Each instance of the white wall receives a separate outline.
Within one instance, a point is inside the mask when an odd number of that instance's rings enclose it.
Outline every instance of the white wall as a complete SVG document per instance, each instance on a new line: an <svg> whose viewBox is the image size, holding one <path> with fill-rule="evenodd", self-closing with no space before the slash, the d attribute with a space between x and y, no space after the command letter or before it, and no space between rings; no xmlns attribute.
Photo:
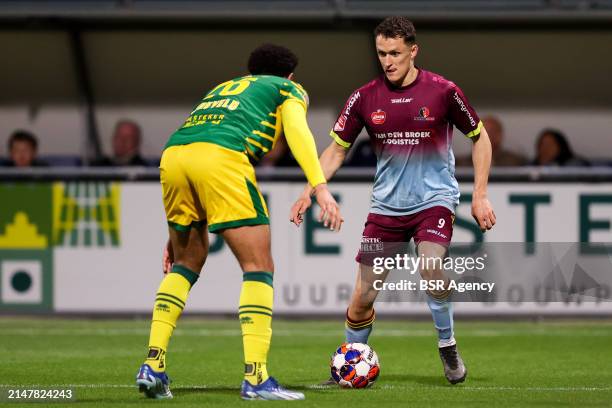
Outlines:
<svg viewBox="0 0 612 408"><path fill-rule="evenodd" d="M44 155L53 154L70 154L79 155L84 152L86 139L84 115L80 107L67 105L58 105L32 110L25 106L0 107L0 156L7 156L7 142L12 132L17 129L25 129L31 131L39 138L39 153Z"/></svg>

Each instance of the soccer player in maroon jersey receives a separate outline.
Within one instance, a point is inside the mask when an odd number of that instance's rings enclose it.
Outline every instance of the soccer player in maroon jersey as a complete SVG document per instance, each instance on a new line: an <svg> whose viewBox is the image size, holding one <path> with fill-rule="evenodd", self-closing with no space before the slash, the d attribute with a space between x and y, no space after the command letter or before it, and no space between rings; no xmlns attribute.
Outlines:
<svg viewBox="0 0 612 408"><path fill-rule="evenodd" d="M327 181L341 166L348 150L365 126L377 156L377 166L370 210L363 233L363 242L400 243L414 239L419 257L444 260L453 232L454 213L459 199L458 184L454 175L454 157L451 147L453 125L473 141L472 154L475 177L472 204L472 214L482 231L490 230L495 223L495 215L487 196L487 187L491 158L490 140L476 113L458 86L439 75L415 66L415 59L419 51L413 25L406 17L388 17L375 30L376 51L384 74L356 90L349 98L339 116L331 133L333 140L319 158ZM427 291L427 300L438 335L438 347L446 378L453 384L464 381L468 372L458 352L453 330L452 304L449 300L450 290L447 285L443 289ZM362 246L356 258L359 265L358 277L346 317L346 341L367 343L375 318L373 305L377 294L371 284L373 255L365 252ZM307 186L291 210L290 220L298 225L302 222L302 215L311 204L312 188ZM430 262L419 270L423 280L447 280L441 267L442 262Z"/></svg>

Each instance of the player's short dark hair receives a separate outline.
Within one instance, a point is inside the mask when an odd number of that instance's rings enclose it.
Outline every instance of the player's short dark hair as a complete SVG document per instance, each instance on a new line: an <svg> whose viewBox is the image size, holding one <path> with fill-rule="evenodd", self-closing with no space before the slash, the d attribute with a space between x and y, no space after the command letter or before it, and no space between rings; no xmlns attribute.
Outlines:
<svg viewBox="0 0 612 408"><path fill-rule="evenodd" d="M404 39L405 43L410 44L414 44L416 41L416 30L412 22L406 17L400 16L386 17L375 29L374 32L375 36L381 35L386 38L397 38L399 37Z"/></svg>
<svg viewBox="0 0 612 408"><path fill-rule="evenodd" d="M37 150L38 144L37 138L35 137L33 133L20 129L13 132L10 137L8 141L8 148L10 152L15 142L24 142L29 143L33 150Z"/></svg>
<svg viewBox="0 0 612 408"><path fill-rule="evenodd" d="M273 75L283 77L288 77L295 69L298 63L298 58L292 51L285 47L267 43L259 46L251 52L248 62L248 70L251 75Z"/></svg>

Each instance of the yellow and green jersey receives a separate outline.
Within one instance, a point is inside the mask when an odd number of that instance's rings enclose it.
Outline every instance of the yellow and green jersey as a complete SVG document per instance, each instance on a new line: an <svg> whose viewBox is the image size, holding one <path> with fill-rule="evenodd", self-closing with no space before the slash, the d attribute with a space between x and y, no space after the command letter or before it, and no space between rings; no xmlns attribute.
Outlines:
<svg viewBox="0 0 612 408"><path fill-rule="evenodd" d="M307 107L308 99L306 92L300 85L286 78L267 75L248 75L222 83L211 89L195 108L181 127L171 135L165 147L201 142L213 143L235 151L243 152L257 161L271 149L276 139L282 131L280 108L286 100L295 100Z"/></svg>

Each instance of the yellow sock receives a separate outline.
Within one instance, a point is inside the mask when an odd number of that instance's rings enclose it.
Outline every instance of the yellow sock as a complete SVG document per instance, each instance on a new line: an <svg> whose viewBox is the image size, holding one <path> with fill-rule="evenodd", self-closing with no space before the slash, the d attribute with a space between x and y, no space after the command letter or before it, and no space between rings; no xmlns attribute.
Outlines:
<svg viewBox="0 0 612 408"><path fill-rule="evenodd" d="M174 264L171 273L167 274L162 281L157 292L153 313L149 343L149 351L145 363L151 366L154 371L165 371L166 366L165 361L165 357L170 337L183 310L191 287L197 280L199 276L198 274L181 265Z"/></svg>
<svg viewBox="0 0 612 408"><path fill-rule="evenodd" d="M239 308L239 317L242 331L245 362L245 379L254 385L264 382L269 378L266 366L272 331L271 326L272 318L273 296L273 274L269 272L244 272Z"/></svg>

